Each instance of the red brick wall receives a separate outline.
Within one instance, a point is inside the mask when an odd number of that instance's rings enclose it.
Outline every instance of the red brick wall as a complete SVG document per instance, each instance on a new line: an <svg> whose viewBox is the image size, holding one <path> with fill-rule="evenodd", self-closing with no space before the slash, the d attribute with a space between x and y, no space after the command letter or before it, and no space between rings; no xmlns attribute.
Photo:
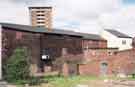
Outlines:
<svg viewBox="0 0 135 87"><path fill-rule="evenodd" d="M79 74L82 75L99 75L99 71L100 73L99 68L98 64L99 66L98 62L89 62L91 63L83 64L79 65Z"/></svg>
<svg viewBox="0 0 135 87"><path fill-rule="evenodd" d="M87 48L107 48L107 41L105 40L83 40L83 47L85 48L89 47Z"/></svg>
<svg viewBox="0 0 135 87"><path fill-rule="evenodd" d="M135 64L135 50L134 49L122 51L115 53L115 50L113 54L114 55L108 55L108 54L107 50L103 50L97 51L99 50L95 51L100 53L100 55L93 56L91 55L87 55L87 58L90 58L90 60L84 64L79 66L79 71L81 75L101 75L101 74L100 70L101 71L100 67L101 63L105 61L107 64L108 62L107 74L109 75L121 73L127 74L131 74L131 73L135 72L135 68L134 70ZM93 52L91 51L89 51L89 54ZM109 51L110 53L110 50Z"/></svg>
<svg viewBox="0 0 135 87"><path fill-rule="evenodd" d="M62 72L64 76L69 76L68 64L66 63L64 63L62 67Z"/></svg>
<svg viewBox="0 0 135 87"><path fill-rule="evenodd" d="M111 56L109 53L110 52L114 53L114 52L118 50L116 49L112 49L114 50L108 49L90 49L88 50L84 50L85 57L84 55L84 57L86 61L85 62L85 63L79 66L79 71L81 75L100 75L100 64L105 61L106 62L109 64L108 65L108 70L110 66L111 66L108 60L109 59L110 61L110 58L107 58ZM106 71L109 73L110 73L110 70Z"/></svg>
<svg viewBox="0 0 135 87"><path fill-rule="evenodd" d="M46 49L48 48L52 49L52 52L48 55L51 55L52 59L53 58L49 65L52 66L52 69L55 70L59 69L59 66L63 66L60 64L63 64L63 62L73 62L77 64L78 63L80 62L83 57L82 44L82 39L77 37L70 36L64 35L56 35L44 34L42 38L42 49ZM43 65L46 66L46 64L44 61ZM55 65L51 63L56 62L58 63L55 63ZM46 62L48 62L47 60ZM66 70L65 68L64 70Z"/></svg>
<svg viewBox="0 0 135 87"><path fill-rule="evenodd" d="M129 50L121 51L116 54L115 59L113 62L114 62L114 66L115 68L118 67L120 68L120 72L121 71L128 74L129 73L131 73L135 72L134 68L132 67L135 67L135 61L134 63L135 59L135 49L131 49Z"/></svg>
<svg viewBox="0 0 135 87"><path fill-rule="evenodd" d="M28 32L19 31L13 30L6 28L2 30L3 34L3 41L2 46L4 50L3 49L2 56L3 60L5 61L12 55L13 51L16 47L23 46L24 46L28 47L31 53L30 56L31 54L31 64L34 64L32 68L33 69L38 71L38 72L43 70L43 68L44 70L47 63L47 67L51 67L50 66L55 68L58 65L54 65L53 62L60 58L61 61L56 64L60 64L59 63L64 61L67 62L73 62L77 64L77 62L81 60L83 55L82 46L82 39L79 37L70 36L66 35L44 34L40 34ZM43 50L47 48L51 48L56 49L49 55L53 56L53 60L45 61L41 60L42 50ZM63 54L63 48L66 48L66 54ZM38 69L33 68L35 67L36 65ZM59 68L62 66L58 66ZM5 46L4 44L5 42Z"/></svg>
<svg viewBox="0 0 135 87"><path fill-rule="evenodd" d="M96 59L101 60L105 59L109 56L113 54L113 53L117 51L117 49L105 49L107 48L104 49L100 48L102 49L98 48L100 49L84 49L83 53L84 51L84 58L88 61L95 60Z"/></svg>

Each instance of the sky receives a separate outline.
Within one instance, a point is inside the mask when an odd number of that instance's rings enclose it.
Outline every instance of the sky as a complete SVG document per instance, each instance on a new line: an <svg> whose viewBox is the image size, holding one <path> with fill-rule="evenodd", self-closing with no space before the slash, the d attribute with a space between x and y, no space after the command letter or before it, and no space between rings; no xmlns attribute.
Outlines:
<svg viewBox="0 0 135 87"><path fill-rule="evenodd" d="M123 0L124 4L134 4L135 2L135 0Z"/></svg>
<svg viewBox="0 0 135 87"><path fill-rule="evenodd" d="M30 6L52 6L53 8L53 27L59 29L73 30L78 32L91 33L99 33L101 30L106 29L113 29L118 30L131 36L135 36L135 0L1 0L0 7L0 12L1 10L0 17L0 22L5 22L12 23L29 25L30 23L29 13L28 8Z"/></svg>

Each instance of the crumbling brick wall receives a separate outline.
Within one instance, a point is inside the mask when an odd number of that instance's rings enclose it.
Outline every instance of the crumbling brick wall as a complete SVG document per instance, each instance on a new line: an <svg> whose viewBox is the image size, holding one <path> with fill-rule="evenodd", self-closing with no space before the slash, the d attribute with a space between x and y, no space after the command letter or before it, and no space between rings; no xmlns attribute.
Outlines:
<svg viewBox="0 0 135 87"><path fill-rule="evenodd" d="M98 51L97 49L96 53L94 52L94 56L93 54L92 56L93 51L91 51L93 50L89 51L89 55L87 55L87 58L89 58L89 61L84 64L80 65L79 67L79 71L81 75L102 75L101 70L101 64L102 62L106 62L108 64L107 69L107 73L105 74L109 75L122 73L125 74L131 74L135 72L135 49L128 49L130 50L121 51L117 52L119 51L115 51L111 54L112 55L108 54L107 50L104 50L100 51L102 50ZM95 55L97 52L98 53L99 51L100 55L99 54Z"/></svg>

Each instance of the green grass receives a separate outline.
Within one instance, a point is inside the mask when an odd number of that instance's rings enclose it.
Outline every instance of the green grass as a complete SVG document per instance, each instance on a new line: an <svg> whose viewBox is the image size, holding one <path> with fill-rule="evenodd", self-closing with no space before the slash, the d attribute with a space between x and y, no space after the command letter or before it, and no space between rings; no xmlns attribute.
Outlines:
<svg viewBox="0 0 135 87"><path fill-rule="evenodd" d="M65 77L60 77L54 76L56 77L45 77L44 79L49 81L49 84L51 84L56 87L74 87L78 84L86 84L91 80L101 80L105 78L100 77L98 78L94 76L79 76Z"/></svg>
<svg viewBox="0 0 135 87"><path fill-rule="evenodd" d="M114 77L116 76L107 77L103 77L89 76L73 76L67 77L59 76L55 75L57 76L50 76L52 75L48 76L50 75L43 77L42 80L47 81L48 81L48 84L53 85L48 87L76 87L77 84L85 84L83 85L87 84L91 83L90 82L103 80L106 79L118 80L122 80L122 78ZM131 78L125 78L128 80L135 80L135 78L129 77Z"/></svg>
<svg viewBox="0 0 135 87"><path fill-rule="evenodd" d="M117 80L121 80L124 78L114 77L116 76L105 77L101 76L103 77L89 76L77 76L67 77L63 77L53 76L51 77L47 76L49 77L44 77L44 80L47 80L49 83L50 84L54 86L55 87L76 87L77 84L89 84L90 81L95 81L93 80L97 81L106 79ZM125 78L128 80L135 80L135 78Z"/></svg>
<svg viewBox="0 0 135 87"><path fill-rule="evenodd" d="M131 80L135 80L135 76L133 79L133 77L129 77L126 79Z"/></svg>

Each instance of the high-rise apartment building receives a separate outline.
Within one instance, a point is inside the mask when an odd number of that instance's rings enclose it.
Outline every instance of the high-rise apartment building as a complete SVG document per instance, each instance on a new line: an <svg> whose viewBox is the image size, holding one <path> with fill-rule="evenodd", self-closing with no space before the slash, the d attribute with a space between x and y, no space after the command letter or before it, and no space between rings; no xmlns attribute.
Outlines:
<svg viewBox="0 0 135 87"><path fill-rule="evenodd" d="M29 7L30 15L30 17L31 25L35 27L45 27L49 29L47 30L51 30L52 28L52 7Z"/></svg>

